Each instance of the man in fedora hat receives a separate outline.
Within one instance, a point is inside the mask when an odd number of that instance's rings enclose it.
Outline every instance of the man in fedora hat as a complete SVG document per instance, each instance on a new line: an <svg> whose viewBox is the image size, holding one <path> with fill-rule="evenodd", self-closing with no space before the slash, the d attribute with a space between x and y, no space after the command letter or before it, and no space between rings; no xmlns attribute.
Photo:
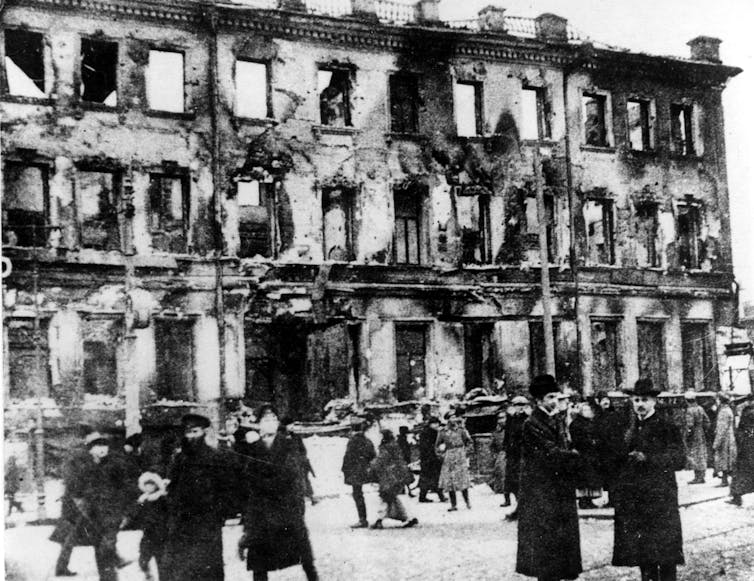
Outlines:
<svg viewBox="0 0 754 581"><path fill-rule="evenodd" d="M351 416L351 424L352 432L346 448L342 464L345 484L352 487L352 495L357 508L358 522L351 528L368 528L366 506L363 494L362 486L370 481L368 474L371 461L377 456L373 443L366 437L365 432L370 426L368 419L357 416Z"/></svg>
<svg viewBox="0 0 754 581"><path fill-rule="evenodd" d="M529 390L536 403L536 407L524 425L522 441L518 531L518 545L516 571L521 574L534 577L541 581L557 581L563 579L576 579L582 571L578 517L576 503L574 474L579 454L569 448L558 415L559 386L551 375L541 375L534 378Z"/></svg>
<svg viewBox="0 0 754 581"><path fill-rule="evenodd" d="M659 393L648 379L639 379L630 394L634 412L631 424L626 434L614 491L614 503L615 509L613 566L640 566L642 581L676 581L676 565L684 563L683 546L675 471L684 469L686 459L683 440L679 430L674 424L660 417L655 410Z"/></svg>
<svg viewBox="0 0 754 581"><path fill-rule="evenodd" d="M164 558L164 568L169 574L169 579L160 581L224 581L223 561L222 530L226 518L237 514L233 488L234 480L230 465L223 453L207 445L205 438L210 425L209 418L196 414L186 414L181 421L184 433L180 448L168 470L167 507L168 530Z"/></svg>

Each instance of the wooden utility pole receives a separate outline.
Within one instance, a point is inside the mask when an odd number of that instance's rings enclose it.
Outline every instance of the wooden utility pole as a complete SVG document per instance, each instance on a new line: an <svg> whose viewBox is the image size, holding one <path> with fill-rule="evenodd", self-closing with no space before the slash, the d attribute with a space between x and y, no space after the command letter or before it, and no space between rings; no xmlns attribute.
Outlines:
<svg viewBox="0 0 754 581"><path fill-rule="evenodd" d="M121 197L124 239L122 244L124 263L124 290L125 300L124 327L125 357L127 369L124 385L126 407L125 412L125 426L128 434L140 431L140 409L139 404L140 396L139 382L135 379L136 353L135 317L132 292L135 286L134 282L135 276L133 218L134 211L133 200L133 164L131 163L123 180Z"/></svg>
<svg viewBox="0 0 754 581"><path fill-rule="evenodd" d="M35 375L37 379L37 389L36 424L34 432L35 452L35 478L37 493L37 517L39 521L44 521L46 516L44 429L43 397L49 394L42 394L43 383L40 379L43 371L41 341L41 317L39 301L39 270L38 249L34 248L34 252L33 273L32 272L34 311L33 334ZM34 244L37 243L38 230L36 226L32 226L32 235ZM44 229L42 236L46 236L48 230Z"/></svg>
<svg viewBox="0 0 754 581"><path fill-rule="evenodd" d="M537 209L539 232L539 245L542 297L543 325L546 365L546 372L555 378L555 364L551 307L551 294L549 274L549 260L547 228L547 218L544 197L544 191L539 142L534 149L534 167Z"/></svg>

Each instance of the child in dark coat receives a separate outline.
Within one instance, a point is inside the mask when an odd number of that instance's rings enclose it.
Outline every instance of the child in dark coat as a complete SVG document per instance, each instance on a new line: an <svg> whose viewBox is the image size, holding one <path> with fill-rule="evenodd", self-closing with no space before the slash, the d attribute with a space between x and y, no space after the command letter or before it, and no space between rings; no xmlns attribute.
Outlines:
<svg viewBox="0 0 754 581"><path fill-rule="evenodd" d="M139 477L139 488L142 492L138 499L138 511L136 517L136 522L143 532L139 550L139 566L148 581L153 579L150 570L150 561L154 557L157 563L158 572L160 579L167 578L167 572L162 572L163 557L167 534L167 516L166 485L162 478L156 473L146 472Z"/></svg>

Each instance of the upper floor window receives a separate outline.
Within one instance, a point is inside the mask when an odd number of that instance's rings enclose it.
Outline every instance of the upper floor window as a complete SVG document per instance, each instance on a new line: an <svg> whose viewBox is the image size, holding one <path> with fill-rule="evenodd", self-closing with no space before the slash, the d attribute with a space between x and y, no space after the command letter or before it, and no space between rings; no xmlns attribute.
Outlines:
<svg viewBox="0 0 754 581"><path fill-rule="evenodd" d="M270 94L268 68L266 63L243 60L236 60L235 67L235 113L237 117L262 119L271 117Z"/></svg>
<svg viewBox="0 0 754 581"><path fill-rule="evenodd" d="M331 187L323 189L322 196L323 218L323 248L325 260L344 261L352 260L354 256L353 247L353 220L355 196L351 188Z"/></svg>
<svg viewBox="0 0 754 581"><path fill-rule="evenodd" d="M270 257L272 253L275 217L276 210L275 206L274 183L247 179L237 181L236 183L239 212L239 231L240 243L239 256L243 258L250 258L255 256Z"/></svg>
<svg viewBox="0 0 754 581"><path fill-rule="evenodd" d="M330 126L351 126L351 76L350 71L343 69L336 69L320 68L317 75L320 113L320 124Z"/></svg>
<svg viewBox="0 0 754 581"><path fill-rule="evenodd" d="M694 136L693 106L686 104L671 104L670 108L671 120L671 144L673 152L680 155L694 155L696 152Z"/></svg>
<svg viewBox="0 0 754 581"><path fill-rule="evenodd" d="M454 104L457 133L458 136L467 137L477 136L482 134L483 121L482 116L482 87L480 83L459 81L454 84Z"/></svg>
<svg viewBox="0 0 754 581"><path fill-rule="evenodd" d="M651 203L640 204L636 209L635 223L636 227L635 238L637 246L637 261L639 266L652 267L659 266L660 260L658 249L658 232L659 228L658 209L657 204Z"/></svg>
<svg viewBox="0 0 754 581"><path fill-rule="evenodd" d="M480 192L474 187L458 189L459 194L456 200L459 224L461 229L462 259L463 264L488 264L492 262L491 241L490 197L488 192L484 191Z"/></svg>
<svg viewBox="0 0 754 581"><path fill-rule="evenodd" d="M615 263L614 246L614 234L613 205L612 200L603 199L589 200L584 204L584 214L587 233L587 247L588 259L591 264L597 264L606 265Z"/></svg>
<svg viewBox="0 0 754 581"><path fill-rule="evenodd" d="M11 95L23 97L40 98L47 98L47 93L45 78L45 58L44 39L41 33L20 30L6 29L4 33L6 92Z"/></svg>
<svg viewBox="0 0 754 581"><path fill-rule="evenodd" d="M546 140L551 138L551 133L548 113L547 108L546 89L539 87L523 87L521 96L522 100L522 119L520 135L522 140Z"/></svg>
<svg viewBox="0 0 754 581"><path fill-rule="evenodd" d="M582 97L582 108L584 123L584 144L599 147L607 147L610 145L608 140L607 107L607 96L603 94L593 93L584 93Z"/></svg>
<svg viewBox="0 0 754 581"><path fill-rule="evenodd" d="M679 264L684 267L690 269L696 269L700 267L702 260L702 246L700 238L702 223L701 206L696 203L683 203L677 205L676 236L676 241Z"/></svg>
<svg viewBox="0 0 754 581"><path fill-rule="evenodd" d="M118 57L118 44L114 42L81 38L80 93L81 99L88 102L97 103L112 107L117 106L117 79Z"/></svg>
<svg viewBox="0 0 754 581"><path fill-rule="evenodd" d="M525 223L527 238L533 243L529 245L532 251L530 254L538 260L539 256L538 250L539 232L539 217L537 207L537 200L535 195L531 194L524 198ZM545 223L547 240L548 258L548 262L554 262L556 254L555 225L556 227L555 206L553 195L544 195Z"/></svg>
<svg viewBox="0 0 754 581"><path fill-rule="evenodd" d="M396 133L417 133L419 130L418 107L419 102L418 79L417 75L406 73L390 75L389 84L390 114L390 131Z"/></svg>
<svg viewBox="0 0 754 581"><path fill-rule="evenodd" d="M152 173L150 177L149 194L149 222L152 239L152 248L161 251L175 253L183 253L187 251L187 238L189 207L189 181L187 175L180 174Z"/></svg>
<svg viewBox="0 0 754 581"><path fill-rule="evenodd" d="M81 247L102 250L120 250L120 232L118 218L118 193L120 182L119 177L116 173L107 171L83 171L79 170L76 175L76 193L78 197L78 205L81 233Z"/></svg>
<svg viewBox="0 0 754 581"><path fill-rule="evenodd" d="M399 188L394 189L394 210L395 214L393 252L394 264L422 264L422 235L423 193L419 187L410 187L405 189Z"/></svg>
<svg viewBox="0 0 754 581"><path fill-rule="evenodd" d="M627 115L629 146L633 151L648 151L653 149L654 145L652 131L652 118L650 108L650 101L639 99L629 99L627 102Z"/></svg>
<svg viewBox="0 0 754 581"><path fill-rule="evenodd" d="M182 52L159 50L150 50L147 77L147 98L149 110L179 113L184 112L184 56Z"/></svg>
<svg viewBox="0 0 754 581"><path fill-rule="evenodd" d="M4 165L4 190L2 206L3 228L3 244L24 247L45 247L47 239L47 222L49 198L48 168L43 165L9 162Z"/></svg>

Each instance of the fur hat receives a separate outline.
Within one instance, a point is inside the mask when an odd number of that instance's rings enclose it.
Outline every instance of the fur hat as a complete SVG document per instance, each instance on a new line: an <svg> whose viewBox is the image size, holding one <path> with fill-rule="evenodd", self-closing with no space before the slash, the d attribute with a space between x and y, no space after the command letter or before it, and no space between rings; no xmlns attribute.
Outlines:
<svg viewBox="0 0 754 581"><path fill-rule="evenodd" d="M184 415L181 420L181 424L184 429L190 429L198 427L201 428L206 429L210 427L210 421L207 417L197 414L193 413L189 413Z"/></svg>
<svg viewBox="0 0 754 581"><path fill-rule="evenodd" d="M94 445L104 445L109 446L110 443L109 438L97 431L94 431L88 434L87 434L84 440L87 449L91 449Z"/></svg>
<svg viewBox="0 0 754 581"><path fill-rule="evenodd" d="M641 396L647 396L656 397L660 394L660 390L656 389L653 385L651 379L645 378L641 378L636 381L633 390L629 392L630 395Z"/></svg>
<svg viewBox="0 0 754 581"><path fill-rule="evenodd" d="M560 391L555 379L552 375L544 374L543 375L539 375L534 378L530 386L529 390L532 396L536 399L541 399L549 393L559 393Z"/></svg>
<svg viewBox="0 0 754 581"><path fill-rule="evenodd" d="M142 444L143 440L141 433L134 433L127 437L124 442L124 446L126 445L130 446L135 449L140 448Z"/></svg>
<svg viewBox="0 0 754 581"><path fill-rule="evenodd" d="M139 477L138 482L138 486L140 490L144 493L151 492L146 489L147 483L153 483L157 488L157 490L164 493L166 488L166 483L164 479L158 474L153 472L143 472Z"/></svg>

